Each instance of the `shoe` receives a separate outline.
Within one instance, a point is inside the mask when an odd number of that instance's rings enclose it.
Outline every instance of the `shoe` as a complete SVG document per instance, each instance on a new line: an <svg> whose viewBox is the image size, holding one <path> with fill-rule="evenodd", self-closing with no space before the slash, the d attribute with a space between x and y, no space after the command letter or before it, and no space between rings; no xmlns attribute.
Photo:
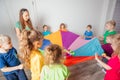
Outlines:
<svg viewBox="0 0 120 80"><path fill-rule="evenodd" d="M102 73L103 71L106 75L106 70L104 69L102 69Z"/></svg>

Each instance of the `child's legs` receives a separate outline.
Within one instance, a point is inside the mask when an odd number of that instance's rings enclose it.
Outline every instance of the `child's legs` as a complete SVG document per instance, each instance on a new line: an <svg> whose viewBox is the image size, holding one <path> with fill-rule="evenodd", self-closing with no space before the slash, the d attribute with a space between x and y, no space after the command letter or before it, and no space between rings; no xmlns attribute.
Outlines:
<svg viewBox="0 0 120 80"><path fill-rule="evenodd" d="M13 74L5 75L6 80L18 80L18 78L16 74L15 73L11 73Z"/></svg>
<svg viewBox="0 0 120 80"><path fill-rule="evenodd" d="M24 70L17 70L16 75L18 76L18 80L28 80Z"/></svg>

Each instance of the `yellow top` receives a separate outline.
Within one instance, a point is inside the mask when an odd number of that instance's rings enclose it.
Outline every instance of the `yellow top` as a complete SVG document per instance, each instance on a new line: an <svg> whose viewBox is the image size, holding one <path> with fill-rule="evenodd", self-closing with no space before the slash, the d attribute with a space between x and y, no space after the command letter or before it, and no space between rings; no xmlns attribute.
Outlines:
<svg viewBox="0 0 120 80"><path fill-rule="evenodd" d="M40 80L40 75L42 68L44 64L44 58L40 51L36 50L32 50L31 52L30 59L30 63L31 77L32 79L30 80Z"/></svg>

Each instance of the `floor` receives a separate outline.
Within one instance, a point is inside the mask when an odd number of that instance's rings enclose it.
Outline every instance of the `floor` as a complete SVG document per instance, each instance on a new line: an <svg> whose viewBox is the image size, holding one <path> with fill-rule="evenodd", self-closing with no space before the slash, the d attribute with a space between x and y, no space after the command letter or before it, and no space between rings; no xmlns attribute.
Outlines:
<svg viewBox="0 0 120 80"><path fill-rule="evenodd" d="M91 60L89 61L88 61L81 63L68 67L70 71L71 74L70 75L68 79L69 80L103 80L105 74L106 73L102 72L102 68L101 67L97 65L95 60ZM1 71L0 73L0 80L5 80L3 76L2 75ZM27 75L30 76L29 71L26 71Z"/></svg>

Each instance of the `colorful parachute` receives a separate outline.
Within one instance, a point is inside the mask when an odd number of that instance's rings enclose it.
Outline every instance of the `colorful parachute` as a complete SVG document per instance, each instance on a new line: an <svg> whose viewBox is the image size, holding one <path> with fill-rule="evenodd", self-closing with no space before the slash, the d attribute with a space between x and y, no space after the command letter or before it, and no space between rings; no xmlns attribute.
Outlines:
<svg viewBox="0 0 120 80"><path fill-rule="evenodd" d="M98 39L96 38L94 38L90 40L86 40L82 39L79 35L69 31L59 31L55 32L47 36L45 36L45 39L47 39L51 41L51 43L60 45L60 46L65 48L65 49L74 51L75 55L74 53L74 56L70 56L69 59L68 57L65 63L67 64L65 65L72 65L71 62L72 64L71 60L76 62L73 62L73 64L83 61L84 61L88 60L95 57L92 57L96 54L94 53L98 53L100 56L103 52L103 49L102 49Z"/></svg>

